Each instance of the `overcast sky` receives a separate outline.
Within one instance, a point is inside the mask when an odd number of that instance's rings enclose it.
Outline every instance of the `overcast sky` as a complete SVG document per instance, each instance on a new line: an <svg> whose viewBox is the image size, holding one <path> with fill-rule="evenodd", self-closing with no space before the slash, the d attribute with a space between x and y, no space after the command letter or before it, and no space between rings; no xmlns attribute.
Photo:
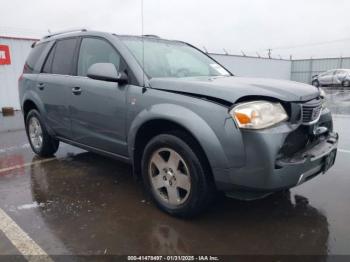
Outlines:
<svg viewBox="0 0 350 262"><path fill-rule="evenodd" d="M287 58L292 54L296 58L350 56L350 21L349 17L350 1L346 0L205 0L198 1L189 0L144 0L144 34L155 34L165 38L183 40L191 43L203 49L204 45L209 52L224 53L223 49L232 54L241 54L241 50L248 55L256 55L256 51L263 56L267 55L266 49L272 48L272 56ZM26 36L41 36L46 33L48 29L52 31L63 30L68 28L83 27L122 34L141 34L141 0L101 0L97 1L83 0L62 0L58 1L40 0L31 1L27 0L0 0L0 35L6 34Z"/></svg>

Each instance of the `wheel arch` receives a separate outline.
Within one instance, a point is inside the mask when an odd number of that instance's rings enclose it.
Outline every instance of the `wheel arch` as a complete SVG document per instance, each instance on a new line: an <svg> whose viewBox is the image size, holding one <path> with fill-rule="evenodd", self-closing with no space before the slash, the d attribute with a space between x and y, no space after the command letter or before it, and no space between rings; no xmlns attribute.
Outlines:
<svg viewBox="0 0 350 262"><path fill-rule="evenodd" d="M46 112L44 108L44 106L40 99L40 98L36 93L32 92L28 92L26 96L23 98L21 106L24 119L24 122L26 122L26 117L29 111L33 109L35 109L39 112L41 116L44 120L44 125L48 132L51 136L55 136L55 134L54 132L46 122Z"/></svg>
<svg viewBox="0 0 350 262"><path fill-rule="evenodd" d="M206 163L214 176L214 167L225 165L227 160L219 140L214 132L206 121L194 112L181 106L163 104L165 105L157 105L142 111L137 115L132 124L128 134L129 155L131 156L134 168L134 174L139 175L140 173L141 160L144 148L151 138L159 134L173 132L177 130L183 132L195 141L198 148L205 158Z"/></svg>
<svg viewBox="0 0 350 262"><path fill-rule="evenodd" d="M33 108L30 107L32 107L36 109L42 114L44 113L44 107L38 94L31 90L28 90L23 97L21 101L21 105L23 113L24 114L28 113L29 112L28 109L29 107L29 110Z"/></svg>
<svg viewBox="0 0 350 262"><path fill-rule="evenodd" d="M343 79L341 83L342 87L349 87L349 85L345 85L345 81L346 82L350 83L350 80L348 79Z"/></svg>
<svg viewBox="0 0 350 262"><path fill-rule="evenodd" d="M30 110L35 109L39 111L40 112L39 108L38 107L31 99L28 99L24 101L22 108L24 120L26 120L26 117Z"/></svg>

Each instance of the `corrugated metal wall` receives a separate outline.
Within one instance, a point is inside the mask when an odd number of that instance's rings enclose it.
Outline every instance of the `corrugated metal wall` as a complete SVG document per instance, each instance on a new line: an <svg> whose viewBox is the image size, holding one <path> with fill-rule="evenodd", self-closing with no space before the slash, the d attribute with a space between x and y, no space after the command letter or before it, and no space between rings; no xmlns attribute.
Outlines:
<svg viewBox="0 0 350 262"><path fill-rule="evenodd" d="M301 82L307 83L311 83L312 77L314 75L319 74L323 72L331 69L342 68L350 68L350 57L346 58L334 58L318 59L296 60L292 61L291 74L291 80Z"/></svg>
<svg viewBox="0 0 350 262"><path fill-rule="evenodd" d="M210 54L212 57L222 64L234 74L239 76L254 77L272 78L281 79L285 79L290 80L291 76L291 61L287 60L272 59L252 57L231 55L214 54Z"/></svg>
<svg viewBox="0 0 350 262"><path fill-rule="evenodd" d="M2 38L0 35L0 45L8 45L10 48L11 65L0 65L0 108L7 106L13 107L16 109L20 109L17 84L18 79L22 72L25 61L30 51L33 40L16 39Z"/></svg>

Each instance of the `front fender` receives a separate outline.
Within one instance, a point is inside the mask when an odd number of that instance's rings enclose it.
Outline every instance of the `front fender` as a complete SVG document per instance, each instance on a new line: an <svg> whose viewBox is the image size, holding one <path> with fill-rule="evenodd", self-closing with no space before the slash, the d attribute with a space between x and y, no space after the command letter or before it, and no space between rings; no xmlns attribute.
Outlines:
<svg viewBox="0 0 350 262"><path fill-rule="evenodd" d="M171 104L157 104L144 109L137 114L132 123L128 132L128 148L130 156L133 156L133 150L134 148L136 135L140 127L149 121L154 120L168 120L181 126L191 133L198 141L205 153L212 168L219 167L227 167L228 161L222 146L218 138L215 133L206 121L194 112L182 106Z"/></svg>

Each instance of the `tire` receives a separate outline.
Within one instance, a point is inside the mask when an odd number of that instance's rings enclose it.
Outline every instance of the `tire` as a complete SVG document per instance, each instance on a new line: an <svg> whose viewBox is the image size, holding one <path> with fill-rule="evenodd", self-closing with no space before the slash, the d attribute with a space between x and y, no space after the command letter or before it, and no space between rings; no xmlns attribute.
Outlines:
<svg viewBox="0 0 350 262"><path fill-rule="evenodd" d="M149 141L144 150L142 160L142 175L145 188L158 207L169 214L180 217L192 217L198 214L208 206L212 200L215 189L210 170L203 155L194 141L188 135L181 133L174 133L172 134L164 134L158 135Z"/></svg>
<svg viewBox="0 0 350 262"><path fill-rule="evenodd" d="M320 87L320 84L318 80L314 80L313 82L312 80L312 85L316 87Z"/></svg>
<svg viewBox="0 0 350 262"><path fill-rule="evenodd" d="M59 145L59 141L53 137L48 133L40 114L36 109L31 109L28 114L26 118L25 125L27 136L31 147L34 152L41 157L47 157L51 156L57 152Z"/></svg>
<svg viewBox="0 0 350 262"><path fill-rule="evenodd" d="M343 88L350 87L350 80L345 80L342 82L342 86Z"/></svg>

